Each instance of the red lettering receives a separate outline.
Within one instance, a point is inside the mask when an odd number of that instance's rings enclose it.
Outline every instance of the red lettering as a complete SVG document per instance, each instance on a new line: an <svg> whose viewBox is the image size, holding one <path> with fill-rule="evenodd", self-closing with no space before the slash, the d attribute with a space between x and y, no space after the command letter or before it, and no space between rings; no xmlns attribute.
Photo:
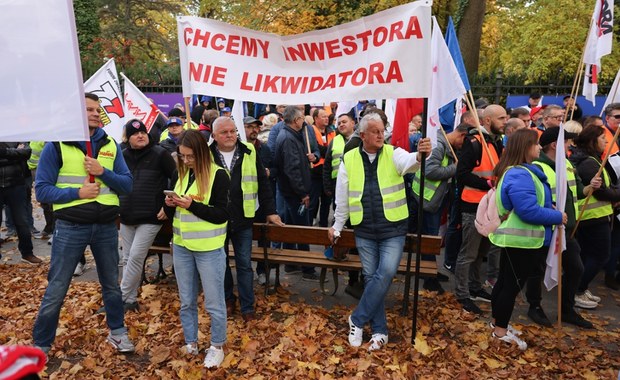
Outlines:
<svg viewBox="0 0 620 380"><path fill-rule="evenodd" d="M241 55L255 57L257 56L257 49L256 40L252 38L242 37L241 38Z"/></svg>
<svg viewBox="0 0 620 380"><path fill-rule="evenodd" d="M226 40L226 38L223 34L219 33L213 36L211 40L211 46L213 50L220 51L224 49L224 47L223 43L219 45L217 45L215 44L219 41L223 41L222 42Z"/></svg>
<svg viewBox="0 0 620 380"><path fill-rule="evenodd" d="M367 76L367 72L366 68L358 68L354 73L351 78L351 84L355 86L359 86L363 85L366 81Z"/></svg>
<svg viewBox="0 0 620 380"><path fill-rule="evenodd" d="M207 47L208 41L209 41L210 33L208 31L203 34L200 33L202 32L198 29L194 31L194 37L192 41L192 45L194 46L198 46L201 41L201 43L203 48Z"/></svg>
<svg viewBox="0 0 620 380"><path fill-rule="evenodd" d="M421 39L423 38L417 16L412 16L409 21L406 32L404 38L407 39L411 38L411 36L415 36L416 38Z"/></svg>
<svg viewBox="0 0 620 380"><path fill-rule="evenodd" d="M320 60L324 60L324 47L323 43L316 43L313 42L309 43L304 43L302 44L304 47L307 54L309 60L314 61Z"/></svg>
<svg viewBox="0 0 620 380"><path fill-rule="evenodd" d="M192 38L187 35L193 33L193 29L191 28L185 28L184 31L184 42L187 47L192 40L190 39Z"/></svg>
<svg viewBox="0 0 620 380"><path fill-rule="evenodd" d="M332 89L336 87L336 78L335 74L331 74L327 79L324 84L322 88L322 90L324 90L328 88L332 88Z"/></svg>
<svg viewBox="0 0 620 380"><path fill-rule="evenodd" d="M248 72L243 72L241 82L240 89L242 90L253 91L253 89L247 82L249 74Z"/></svg>
<svg viewBox="0 0 620 380"><path fill-rule="evenodd" d="M308 81L309 78L307 77L303 77L302 80L302 86L301 91L300 93L302 94L306 93Z"/></svg>
<svg viewBox="0 0 620 380"><path fill-rule="evenodd" d="M368 30L361 33L356 35L356 36L358 39L362 39L363 41L362 51L366 51L368 48L368 39L371 35L373 33L369 30Z"/></svg>
<svg viewBox="0 0 620 380"><path fill-rule="evenodd" d="M229 35L226 48L226 52L230 54L239 54L240 36L234 35Z"/></svg>
<svg viewBox="0 0 620 380"><path fill-rule="evenodd" d="M283 77L282 80L282 93L297 93L297 92L302 80L302 77Z"/></svg>
<svg viewBox="0 0 620 380"><path fill-rule="evenodd" d="M227 68L215 66L213 72L212 82L210 82L214 85L220 86L224 86L224 82L225 76L227 72Z"/></svg>
<svg viewBox="0 0 620 380"><path fill-rule="evenodd" d="M395 37L399 40L405 39L404 38L401 31L403 27L403 22L401 21L397 21L399 22L393 23L390 27L390 34L389 41L391 42L393 41Z"/></svg>
<svg viewBox="0 0 620 380"><path fill-rule="evenodd" d="M342 56L342 52L340 50L339 41L340 40L336 39L335 40L331 40L326 42L325 43L327 49L328 55L329 58L333 58Z"/></svg>
<svg viewBox="0 0 620 380"><path fill-rule="evenodd" d="M258 44L259 44L263 51L263 58L266 59L268 58L268 55L269 41L265 40L257 40Z"/></svg>
<svg viewBox="0 0 620 380"><path fill-rule="evenodd" d="M398 61L394 60L390 62L390 66L387 73L384 83L390 83L394 80L401 83L403 82L403 80Z"/></svg>
<svg viewBox="0 0 620 380"><path fill-rule="evenodd" d="M279 76L275 76L267 75L265 76L265 80L263 83L262 92L266 92L271 91L269 92L278 93L277 86L276 87L277 82L281 77Z"/></svg>
<svg viewBox="0 0 620 380"><path fill-rule="evenodd" d="M226 68L222 67L201 64L197 64L193 62L189 62L189 79L194 81L208 83L219 86L223 86L225 77L227 70Z"/></svg>
<svg viewBox="0 0 620 380"><path fill-rule="evenodd" d="M301 45L302 44L300 44L295 47L291 46L286 48L290 56L290 60L293 61L297 61L298 57L301 60L305 61L306 59L305 54Z"/></svg>
<svg viewBox="0 0 620 380"><path fill-rule="evenodd" d="M340 87L342 87L346 85L347 78L352 75L353 72L351 71L347 71L339 73L339 76L341 80L339 86Z"/></svg>
<svg viewBox="0 0 620 380"><path fill-rule="evenodd" d="M384 44L388 36L388 31L386 27L380 26L375 31L373 35L373 46L378 47Z"/></svg>
<svg viewBox="0 0 620 380"><path fill-rule="evenodd" d="M311 78L310 83L310 87L308 90L308 92L314 92L318 90L322 87L323 82L323 78L319 76L315 76Z"/></svg>
<svg viewBox="0 0 620 380"><path fill-rule="evenodd" d="M283 45L282 48L285 60L288 61L290 61L290 57L288 56L286 48Z"/></svg>
<svg viewBox="0 0 620 380"><path fill-rule="evenodd" d="M190 81L192 80L196 81L200 81L202 76L203 64L199 64L197 65L193 62L189 62L189 70L190 68L189 77Z"/></svg>
<svg viewBox="0 0 620 380"><path fill-rule="evenodd" d="M369 70L369 74L368 83L370 84L374 84L376 79L378 84L379 83L385 83L382 73L384 66L381 62L377 62L379 63L374 63L370 65Z"/></svg>
<svg viewBox="0 0 620 380"><path fill-rule="evenodd" d="M350 35L349 35L342 38L342 43L345 47L343 50L344 53L348 55L352 55L356 53L357 49L357 45L355 42L355 37Z"/></svg>

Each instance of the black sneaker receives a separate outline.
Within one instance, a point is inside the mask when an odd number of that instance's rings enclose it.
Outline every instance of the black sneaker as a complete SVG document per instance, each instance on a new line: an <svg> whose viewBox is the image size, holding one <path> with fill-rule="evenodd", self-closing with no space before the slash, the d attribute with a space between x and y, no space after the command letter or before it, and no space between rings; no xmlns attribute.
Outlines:
<svg viewBox="0 0 620 380"><path fill-rule="evenodd" d="M364 289L364 285L362 282L358 282L352 285L347 285L345 288L345 293L359 300L362 296Z"/></svg>
<svg viewBox="0 0 620 380"><path fill-rule="evenodd" d="M528 311L528 316L537 324L546 327L552 327L553 325L546 315L543 310L540 306L534 308L530 308Z"/></svg>
<svg viewBox="0 0 620 380"><path fill-rule="evenodd" d="M442 295L445 291L438 280L434 278L428 278L424 280L423 285L423 289L434 292L437 292L438 295Z"/></svg>
<svg viewBox="0 0 620 380"><path fill-rule="evenodd" d="M453 275L455 272L455 265L453 264L444 263L443 265L445 269L452 273Z"/></svg>
<svg viewBox="0 0 620 380"><path fill-rule="evenodd" d="M585 319L574 310L567 313L562 313L561 318L562 322L572 324L585 329L594 329L593 324L589 321Z"/></svg>
<svg viewBox="0 0 620 380"><path fill-rule="evenodd" d="M474 304L472 300L468 298L463 298L465 299L458 299L458 301L466 312L473 313L479 315L483 315L483 312L478 306Z"/></svg>
<svg viewBox="0 0 620 380"><path fill-rule="evenodd" d="M491 295L483 289L479 289L481 290L475 291L475 292L470 290L470 299L473 301L479 301L491 303Z"/></svg>
<svg viewBox="0 0 620 380"><path fill-rule="evenodd" d="M125 312L130 311L139 311L139 306L137 300L136 302L124 303L123 302L123 307Z"/></svg>
<svg viewBox="0 0 620 380"><path fill-rule="evenodd" d="M449 276L443 274L438 272L436 278L438 281L443 282L448 282L450 278L449 277Z"/></svg>

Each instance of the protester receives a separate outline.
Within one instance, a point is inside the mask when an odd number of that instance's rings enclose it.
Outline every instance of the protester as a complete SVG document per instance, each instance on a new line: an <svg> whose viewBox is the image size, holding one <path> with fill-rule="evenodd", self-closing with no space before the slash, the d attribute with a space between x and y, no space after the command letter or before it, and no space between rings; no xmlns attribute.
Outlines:
<svg viewBox="0 0 620 380"><path fill-rule="evenodd" d="M359 127L362 144L359 148L347 152L339 169L337 182L335 222L328 232L329 239L333 242L343 228L348 218L354 229L356 244L359 252L366 284L360 302L348 319L350 330L348 339L351 346L357 347L362 344L363 328L369 322L373 331L368 350L378 350L388 343L388 331L385 310L385 298L401 260L408 224L403 174L417 170L421 156L384 143L385 124L378 113L370 113L362 118ZM422 139L419 145L419 152L430 153L431 149L430 139Z"/></svg>
<svg viewBox="0 0 620 380"><path fill-rule="evenodd" d="M106 340L120 352L132 352L136 349L128 336L124 321L123 301L118 281L118 232L116 222L119 212L119 194L129 193L132 188L132 177L120 151L119 145L100 128L100 111L99 98L91 93L85 93L85 100L93 157L87 156L86 142L70 142L48 143L43 150L37 173L35 190L37 198L42 202L52 203L56 219L56 226L52 248L50 268L48 274L48 285L35 322L33 332L33 342L47 354L55 338L61 308L75 268L86 247L90 246L97 268L106 315L106 319L110 332Z"/></svg>
<svg viewBox="0 0 620 380"><path fill-rule="evenodd" d="M181 135L183 131L183 120L179 118L175 117L171 117L167 123L167 131L166 138L158 144L174 156L175 156L177 152L177 147L178 139ZM162 133L162 138L164 135Z"/></svg>
<svg viewBox="0 0 620 380"><path fill-rule="evenodd" d="M163 209L164 201L164 195L163 191L169 188L171 180L176 170L176 165L169 152L157 145L150 138L143 123L136 119L126 122L124 140L129 146L121 152L133 177L133 190L130 194L120 195L120 231L124 265L121 286L124 310L138 310L137 298L139 287L142 281L142 275L145 259L148 253L149 249L167 217Z"/></svg>
<svg viewBox="0 0 620 380"><path fill-rule="evenodd" d="M205 307L210 316L211 324L211 344L203 361L206 368L218 367L225 357L223 347L226 340L226 310L224 292L224 280L226 255L224 251L227 222L229 218L227 207L230 182L226 171L214 164L207 142L200 132L193 130L188 130L181 135L178 141L178 179L174 187L175 195L165 197L168 216L174 212L173 229L173 260L181 304L180 317L186 344L185 349L187 353L194 355L199 354L198 341L198 310L197 306L198 284L202 284Z"/></svg>
<svg viewBox="0 0 620 380"><path fill-rule="evenodd" d="M309 209L311 222L318 217L318 225L321 227L327 227L332 198L324 191L323 184L323 168L328 147L335 135L335 131L329 127L329 117L326 111L321 108L317 108L312 115L314 122L309 132L314 133L320 152L320 157L318 161L312 164L311 177L312 183L310 195L310 202Z"/></svg>
<svg viewBox="0 0 620 380"><path fill-rule="evenodd" d="M506 149L494 170L494 174L499 180L497 188L497 202L500 215L507 216L495 232L489 235L490 242L501 248L500 273L492 292L492 337L508 343L515 343L521 351L527 349L527 343L520 338L521 332L513 328L509 323L514 307L516 297L529 277L536 275L539 270L537 263L547 255L548 248L551 243L552 227L561 223L566 224L568 215L554 209L552 202L552 195L544 174L538 166L532 165L532 161L539 157L540 150L537 133L530 129L523 129L515 132L508 141Z"/></svg>

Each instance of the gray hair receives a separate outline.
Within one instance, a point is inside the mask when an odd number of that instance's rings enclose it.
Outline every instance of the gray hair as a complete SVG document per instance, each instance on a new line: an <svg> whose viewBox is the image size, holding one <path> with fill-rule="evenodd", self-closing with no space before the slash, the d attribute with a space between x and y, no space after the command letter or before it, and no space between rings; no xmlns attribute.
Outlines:
<svg viewBox="0 0 620 380"><path fill-rule="evenodd" d="M232 118L227 116L221 116L217 118L213 121L212 128L212 133L214 133L215 134L219 127L224 125L225 124L230 123L234 125L232 126L236 126Z"/></svg>
<svg viewBox="0 0 620 380"><path fill-rule="evenodd" d="M368 114L363 117L359 123L359 127L358 129L360 133L365 132L368 126L368 121L373 121L378 122L385 127L385 126L381 117L379 114L373 112Z"/></svg>
<svg viewBox="0 0 620 380"><path fill-rule="evenodd" d="M542 115L543 117L547 117L551 115L551 114L554 110L559 111L563 110L563 108L558 105L552 104L550 105L549 105L543 110Z"/></svg>
<svg viewBox="0 0 620 380"><path fill-rule="evenodd" d="M612 111L620 109L620 103L615 102L617 103L612 103L607 106L606 106L604 111L606 115L610 115Z"/></svg>
<svg viewBox="0 0 620 380"><path fill-rule="evenodd" d="M290 125L294 122L297 117L303 117L303 113L299 110L297 106L292 105L288 105L282 113L285 124Z"/></svg>

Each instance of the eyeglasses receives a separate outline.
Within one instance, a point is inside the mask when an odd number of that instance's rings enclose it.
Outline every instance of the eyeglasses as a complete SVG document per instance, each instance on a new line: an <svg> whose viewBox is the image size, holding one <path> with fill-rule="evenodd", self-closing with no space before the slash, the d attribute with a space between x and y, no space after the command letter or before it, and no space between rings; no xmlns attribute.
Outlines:
<svg viewBox="0 0 620 380"><path fill-rule="evenodd" d="M553 119L559 120L563 119L564 116L562 115L558 115L554 116L548 116L548 118Z"/></svg>
<svg viewBox="0 0 620 380"><path fill-rule="evenodd" d="M620 120L620 114L615 114L617 115L609 115L610 118L613 118L617 120Z"/></svg>
<svg viewBox="0 0 620 380"><path fill-rule="evenodd" d="M185 155L183 154L179 154L177 155L180 160L185 161L191 162L195 160L195 155L193 154L189 154Z"/></svg>

